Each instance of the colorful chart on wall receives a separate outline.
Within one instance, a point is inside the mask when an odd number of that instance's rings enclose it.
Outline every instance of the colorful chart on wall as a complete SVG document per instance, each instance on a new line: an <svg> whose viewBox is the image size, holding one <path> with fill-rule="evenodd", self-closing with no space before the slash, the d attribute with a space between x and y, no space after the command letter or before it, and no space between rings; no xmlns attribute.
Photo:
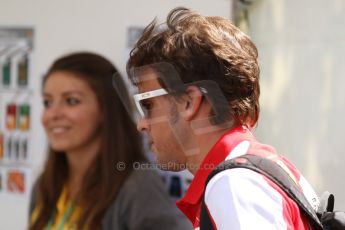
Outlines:
<svg viewBox="0 0 345 230"><path fill-rule="evenodd" d="M32 107L31 99L32 91L30 85L33 44L34 32L33 28L26 28L0 27L0 194L22 195L27 193L29 189L28 187L29 175L31 170L30 159L31 115Z"/></svg>

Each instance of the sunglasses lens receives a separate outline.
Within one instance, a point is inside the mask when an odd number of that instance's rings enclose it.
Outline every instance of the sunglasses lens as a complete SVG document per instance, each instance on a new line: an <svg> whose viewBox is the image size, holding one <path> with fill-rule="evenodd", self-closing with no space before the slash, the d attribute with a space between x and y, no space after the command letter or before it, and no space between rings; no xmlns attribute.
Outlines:
<svg viewBox="0 0 345 230"><path fill-rule="evenodd" d="M139 100L139 105L140 107L138 108L138 112L141 114L142 118L148 118L148 112L146 108L145 109L145 105L144 103L146 102L140 101Z"/></svg>

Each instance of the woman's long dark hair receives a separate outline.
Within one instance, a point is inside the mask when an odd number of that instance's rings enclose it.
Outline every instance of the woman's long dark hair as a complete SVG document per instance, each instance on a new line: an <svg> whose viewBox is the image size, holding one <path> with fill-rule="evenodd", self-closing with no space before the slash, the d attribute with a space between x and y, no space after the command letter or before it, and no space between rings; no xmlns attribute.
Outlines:
<svg viewBox="0 0 345 230"><path fill-rule="evenodd" d="M55 61L48 71L43 83L44 84L51 74L58 71L65 71L74 74L89 84L96 95L103 115L103 119L100 136L102 140L100 152L88 170L83 180L81 189L78 195L81 199L82 207L82 212L79 218L78 229L100 229L103 217L107 208L115 198L122 184L131 171L133 162L144 160L141 147L141 140L135 125L123 104L129 102L123 102L112 87L112 77L114 73L118 72L114 66L106 59L96 54L90 53L75 53L61 58ZM39 207L39 213L38 217L30 226L31 230L43 229L47 224L52 213L56 206L58 199L69 176L68 165L67 159L65 153L55 152L50 148L44 170L37 182L37 197L36 207ZM117 162L124 162L127 167L122 171L117 171L116 166ZM124 82L119 82L120 87L125 87Z"/></svg>

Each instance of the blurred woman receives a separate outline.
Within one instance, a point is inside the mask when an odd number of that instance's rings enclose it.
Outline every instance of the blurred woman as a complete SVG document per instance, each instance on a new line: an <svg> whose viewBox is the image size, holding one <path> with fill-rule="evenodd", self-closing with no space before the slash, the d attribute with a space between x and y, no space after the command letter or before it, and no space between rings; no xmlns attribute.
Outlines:
<svg viewBox="0 0 345 230"><path fill-rule="evenodd" d="M179 229L177 211L166 194L161 179L151 170L133 170L133 162L144 162L141 146L141 141L135 126L112 85L112 75L117 72L116 68L106 59L98 55L90 53L75 53L61 58L55 61L44 78L43 87L43 93L44 111L42 117L42 122L49 140L49 153L44 169L34 188L31 209L30 230L51 229L117 229L121 230L150 229ZM125 83L121 82L121 87L125 87Z"/></svg>

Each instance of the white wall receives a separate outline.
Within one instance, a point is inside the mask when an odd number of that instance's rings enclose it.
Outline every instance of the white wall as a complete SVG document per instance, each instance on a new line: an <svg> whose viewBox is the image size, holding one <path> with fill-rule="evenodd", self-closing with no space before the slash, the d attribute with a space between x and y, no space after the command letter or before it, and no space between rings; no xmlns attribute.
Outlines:
<svg viewBox="0 0 345 230"><path fill-rule="evenodd" d="M27 1L13 0L9 1L0 0L0 26L29 26L35 28L34 49L31 77L31 85L34 89L33 102L33 125L34 129L32 154L34 153L32 163L34 167L33 176L37 176L45 156L44 151L46 143L39 119L41 111L40 84L41 77L54 59L61 55L72 51L83 50L95 51L104 55L110 59L123 71L125 64L128 50L126 48L126 30L128 26L143 26L147 24L156 16L161 20L165 19L167 13L176 6L187 6L199 11L204 14L230 17L230 0L179 0L169 1L149 0L145 1L135 0L118 1L112 0L95 1L89 0L65 0L55 1L35 0ZM0 203L0 229L13 230L21 230L26 228L27 219L28 197L6 200L2 199Z"/></svg>
<svg viewBox="0 0 345 230"><path fill-rule="evenodd" d="M260 140L274 145L279 152L287 156L296 164L305 176L315 186L319 193L327 189L335 194L337 209L345 210L345 166L344 116L345 112L345 67L344 63L345 45L345 0L303 0L257 0L249 9L249 26L250 34L259 49L261 68L261 80L262 92L261 103L262 107L261 118L256 132Z"/></svg>

